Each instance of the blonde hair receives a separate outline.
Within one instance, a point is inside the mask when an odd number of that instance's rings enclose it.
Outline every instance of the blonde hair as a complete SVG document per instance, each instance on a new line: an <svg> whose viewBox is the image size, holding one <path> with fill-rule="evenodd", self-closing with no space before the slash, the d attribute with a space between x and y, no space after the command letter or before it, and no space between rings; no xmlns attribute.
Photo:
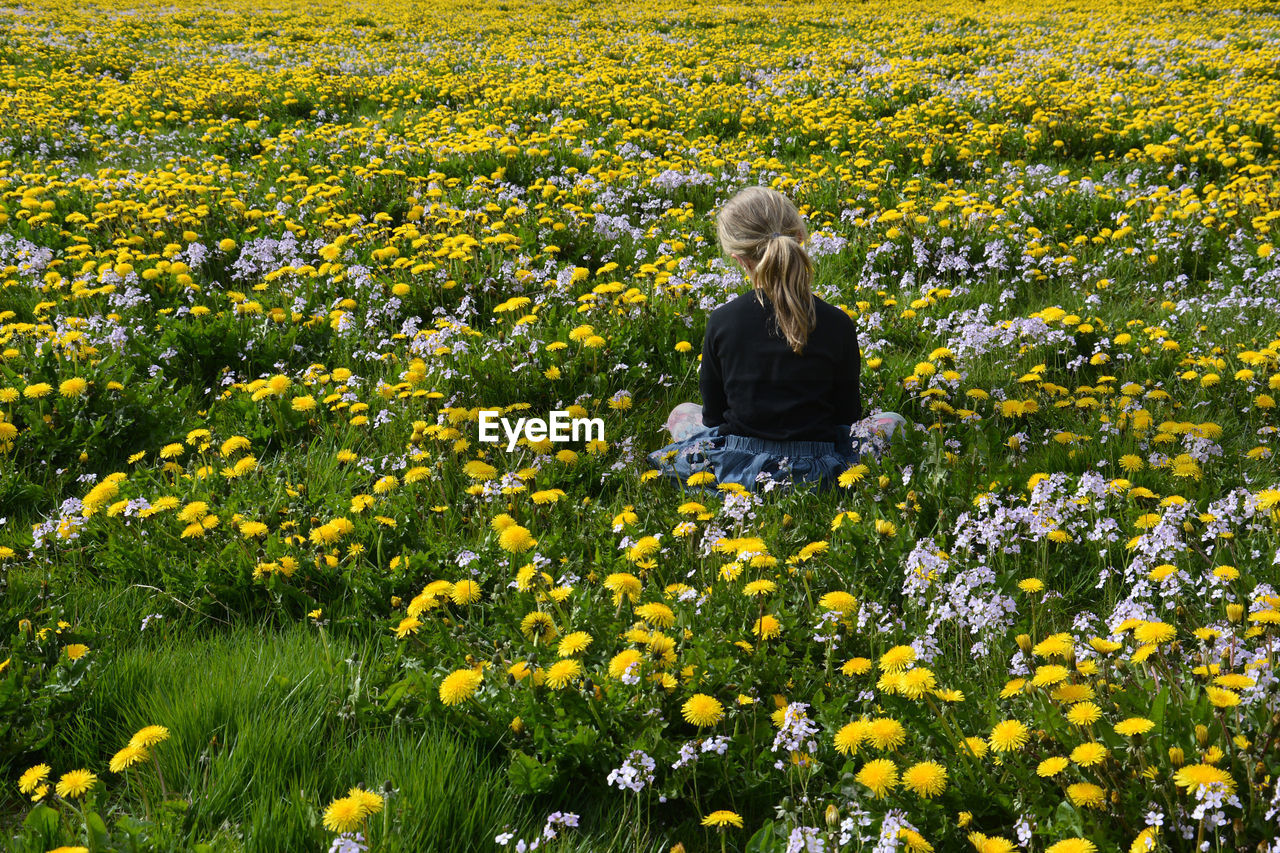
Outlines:
<svg viewBox="0 0 1280 853"><path fill-rule="evenodd" d="M813 263L802 244L808 238L805 223L792 202L776 190L761 186L753 186L740 191L724 205L717 218L717 232L722 251L755 263L751 278L758 295L762 293L772 303L778 328L795 353L801 353L817 321L812 291Z"/></svg>

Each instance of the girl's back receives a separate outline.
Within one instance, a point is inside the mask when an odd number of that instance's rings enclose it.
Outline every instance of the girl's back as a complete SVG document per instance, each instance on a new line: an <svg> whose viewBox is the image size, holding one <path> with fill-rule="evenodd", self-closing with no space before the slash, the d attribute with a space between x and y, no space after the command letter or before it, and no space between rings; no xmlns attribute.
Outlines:
<svg viewBox="0 0 1280 853"><path fill-rule="evenodd" d="M842 310L814 297L815 324L801 353L797 353L777 329L771 302L755 293L746 293L715 310L709 318L704 343L700 388L703 398L703 423L707 426L723 425L723 433L784 441L839 441L848 435L848 427L861 418L859 382L860 363L855 324Z"/></svg>

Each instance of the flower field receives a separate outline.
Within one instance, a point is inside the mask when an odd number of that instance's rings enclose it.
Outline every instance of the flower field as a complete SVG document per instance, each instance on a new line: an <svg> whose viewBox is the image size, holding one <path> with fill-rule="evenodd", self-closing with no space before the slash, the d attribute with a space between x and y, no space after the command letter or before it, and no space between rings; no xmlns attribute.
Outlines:
<svg viewBox="0 0 1280 853"><path fill-rule="evenodd" d="M1276 399L1280 394L1280 18L1273 3L784 2L718 5L527 0L134 4L27 0L0 8L0 819L6 851L494 850L1280 852L1280 475ZM913 427L882 456L853 466L829 492L671 482L646 469L670 407L696 397L706 314L750 285L716 248L714 213L736 190L754 183L786 192L808 220L818 295L849 312L860 332L865 407L904 414ZM480 413L601 419L603 439L482 441Z"/></svg>

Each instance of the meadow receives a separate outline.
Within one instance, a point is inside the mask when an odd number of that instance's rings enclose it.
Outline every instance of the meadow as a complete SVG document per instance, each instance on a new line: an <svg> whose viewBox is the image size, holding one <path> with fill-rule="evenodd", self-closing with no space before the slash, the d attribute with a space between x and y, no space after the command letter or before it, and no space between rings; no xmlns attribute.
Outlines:
<svg viewBox="0 0 1280 853"><path fill-rule="evenodd" d="M1276 399L1280 392L1280 154L1280 12L1269 2L932 2L596 3L577 0L173 2L23 0L0 7L0 829L5 851L809 851L1280 852L1280 507ZM881 458L865 458L828 491L671 482L646 468L672 405L695 399L705 316L750 284L716 249L714 211L741 186L771 185L794 199L809 224L818 295L848 311L860 331L865 407L905 414L912 428ZM602 440L481 442L479 413L602 419Z"/></svg>

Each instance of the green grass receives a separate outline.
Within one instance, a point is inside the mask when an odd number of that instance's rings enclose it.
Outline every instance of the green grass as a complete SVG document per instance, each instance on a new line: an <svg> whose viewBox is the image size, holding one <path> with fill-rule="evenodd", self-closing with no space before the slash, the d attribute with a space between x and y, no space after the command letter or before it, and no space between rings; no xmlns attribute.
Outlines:
<svg viewBox="0 0 1280 853"><path fill-rule="evenodd" d="M502 762L443 725L419 724L375 728L362 726L355 711L375 644L368 640L331 638L327 646L318 629L301 625L282 631L243 625L216 634L180 628L165 635L152 623L153 640L143 640L105 660L94 691L72 724L58 733L43 759L57 774L81 766L100 770L140 727L164 721L171 738L154 749L168 791L190 792L191 800L172 840L184 846L216 836L224 823L241 828L237 838L222 837L220 844L247 851L323 849L333 835L322 827L323 807L355 785L379 791L388 783L393 791L387 805L401 833L388 850L488 850L493 836L508 824L519 826L533 822L506 789ZM139 765L128 785L111 785L116 795L105 809L138 816L155 811L161 798L154 766ZM10 799L3 810L11 817L20 806Z"/></svg>
<svg viewBox="0 0 1280 853"><path fill-rule="evenodd" d="M143 585L95 584L87 579L82 584L52 584L67 592L48 601L76 622L97 626L91 653L100 659L93 689L75 717L57 731L47 749L5 772L13 779L30 764L49 763L53 777L85 766L101 776L112 794L97 806L116 842L133 819L155 822L147 832L160 849L191 849L203 841L222 851L326 850L335 835L322 825L325 806L354 786L388 794L386 816L395 833L380 842L379 851L493 850L493 837L506 830L529 840L540 832L546 814L557 809L584 813L583 831L564 837L565 850L632 849L639 851L668 849L669 839L653 840L618 819L624 804L609 798L577 803L571 790L553 791L536 798L520 798L508 787L505 752L478 742L449 724L395 719L368 713L380 643L369 629L333 633L308 624L228 623L175 608L162 591ZM163 723L171 737L153 750L157 761L132 767L128 779L104 771L110 759L141 727ZM42 575L27 569L10 578L9 596L35 613L40 603ZM0 791L0 834L11 835L30 806L9 784ZM163 610L170 614L139 629L145 616ZM157 764L170 800L160 791Z"/></svg>

